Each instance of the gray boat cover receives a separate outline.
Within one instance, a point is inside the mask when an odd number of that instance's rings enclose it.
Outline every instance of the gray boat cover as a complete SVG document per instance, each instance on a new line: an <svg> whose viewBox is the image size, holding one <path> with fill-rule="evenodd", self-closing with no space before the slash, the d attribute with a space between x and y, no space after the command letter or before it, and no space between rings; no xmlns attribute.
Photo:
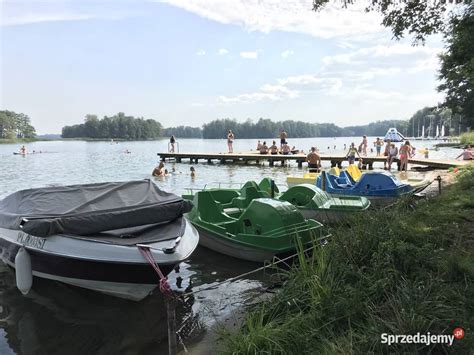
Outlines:
<svg viewBox="0 0 474 355"><path fill-rule="evenodd" d="M68 234L80 236L92 235L96 236L104 232L134 227L164 224L175 220L191 210L193 204L176 195L162 191L150 180L140 180L138 181L98 183L92 184L50 187L24 190L13 193L0 201L0 227L9 229L22 230L27 233L35 236L44 237L60 234Z"/></svg>

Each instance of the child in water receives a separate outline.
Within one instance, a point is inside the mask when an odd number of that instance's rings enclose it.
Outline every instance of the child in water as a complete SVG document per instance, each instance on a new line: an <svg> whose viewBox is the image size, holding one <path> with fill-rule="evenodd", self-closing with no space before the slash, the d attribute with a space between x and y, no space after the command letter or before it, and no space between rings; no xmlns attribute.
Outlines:
<svg viewBox="0 0 474 355"><path fill-rule="evenodd" d="M194 167L190 167L190 170L191 174L190 172L191 177L195 177L196 176L196 172Z"/></svg>

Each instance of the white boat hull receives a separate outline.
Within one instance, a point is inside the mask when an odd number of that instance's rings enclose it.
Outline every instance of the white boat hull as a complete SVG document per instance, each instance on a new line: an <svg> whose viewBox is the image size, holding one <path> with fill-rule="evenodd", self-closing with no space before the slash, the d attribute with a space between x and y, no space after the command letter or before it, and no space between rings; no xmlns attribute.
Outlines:
<svg viewBox="0 0 474 355"><path fill-rule="evenodd" d="M42 238L28 235L20 231L0 228L0 257L5 264L15 269L14 259L19 249L23 246L30 255L32 262L32 276L53 280L123 298L138 301L146 297L159 283L159 277L149 263L145 261L138 248L134 245L127 246L114 244L89 241L85 239L77 239L59 235ZM162 249L171 247L175 240L162 241L148 244L154 259L162 270L163 274L167 275L178 264L190 256L197 246L199 240L199 236L196 229L186 220L185 231L173 252L165 253Z"/></svg>

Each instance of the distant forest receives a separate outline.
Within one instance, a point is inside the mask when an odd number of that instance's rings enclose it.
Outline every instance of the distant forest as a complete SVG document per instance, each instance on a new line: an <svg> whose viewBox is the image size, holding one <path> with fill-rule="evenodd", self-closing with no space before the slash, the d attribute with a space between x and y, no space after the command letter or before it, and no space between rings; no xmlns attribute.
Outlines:
<svg viewBox="0 0 474 355"><path fill-rule="evenodd" d="M100 119L95 115L87 115L84 123L71 126L65 126L62 130L62 138L91 138L102 139L115 138L131 140L154 139L161 137L163 127L159 122L151 119L137 118L130 116L126 116L123 112L118 114Z"/></svg>
<svg viewBox="0 0 474 355"><path fill-rule="evenodd" d="M226 138L229 128L233 131L236 138L257 138L277 138L282 127L288 133L288 137L295 138L352 136L383 136L389 128L394 127L406 136L419 136L424 125L425 129L425 136L435 136L437 127L445 126L445 135L459 134L462 130L461 120L448 109L442 109L426 107L418 111L408 120L395 120L377 121L366 125L345 127L343 128L331 123L311 123L290 120L278 121L261 118L257 121L248 120L244 122L239 122L235 119L217 119L205 124L201 127L182 126L163 128L159 122L151 119L137 118L120 113L113 116L100 119L95 115L87 115L84 123L71 126L65 126L62 130L62 138L96 138L100 139L115 138L134 140L135 139L155 139L161 137L169 137L173 135L177 138L193 138L222 139Z"/></svg>

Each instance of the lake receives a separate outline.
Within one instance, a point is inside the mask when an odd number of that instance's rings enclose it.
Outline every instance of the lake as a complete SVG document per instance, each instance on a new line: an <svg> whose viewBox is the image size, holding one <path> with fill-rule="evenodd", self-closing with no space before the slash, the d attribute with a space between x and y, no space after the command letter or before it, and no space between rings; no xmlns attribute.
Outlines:
<svg viewBox="0 0 474 355"><path fill-rule="evenodd" d="M14 272L1 264L0 272L0 354L143 354L167 352L166 314L161 296L157 293L138 303L123 300L45 280L35 278L33 288L27 296L22 296L16 288ZM19 145L0 145L0 199L17 190L34 187L151 178L151 172L158 162L157 152L168 151L168 140L140 142L118 142L49 141L26 144L28 150L43 153L25 156L12 155L20 149ZM267 283L266 277L260 273L230 284L216 285L221 281L258 267L254 264L232 259L199 247L194 254L181 267L179 273L173 272L170 276L170 283L175 290L196 290L215 285L214 289L202 291L177 308L177 321L182 341L188 346L200 343L215 322L228 318L231 312L242 307ZM194 164L198 175L193 179L189 174L190 163L166 163L169 170L174 167L180 173L167 177L153 179L161 188L181 195L188 188L199 188L210 182L241 183L251 179L259 181L264 176L272 177L278 184L286 184L287 175L304 173L294 161L287 167L260 165L210 165L206 163ZM321 153L343 153L344 144L360 143L361 137L289 139L290 145L308 151L311 146L317 146ZM225 140L179 139L180 152L225 152L227 148ZM455 158L462 150L449 148L433 150L434 141L413 142L418 149L428 147L432 158ZM256 147L256 140L236 139L233 151L248 151ZM376 139L369 136L369 143Z"/></svg>

